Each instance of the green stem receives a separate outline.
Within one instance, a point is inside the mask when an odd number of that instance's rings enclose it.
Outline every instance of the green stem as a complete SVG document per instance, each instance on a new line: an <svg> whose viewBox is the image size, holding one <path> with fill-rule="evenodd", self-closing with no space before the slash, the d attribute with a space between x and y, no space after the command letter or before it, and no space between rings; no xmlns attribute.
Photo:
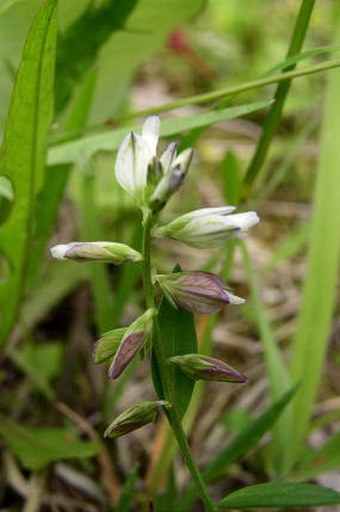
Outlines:
<svg viewBox="0 0 340 512"><path fill-rule="evenodd" d="M194 459L183 428L175 403L173 403L173 388L165 354L163 349L157 317L155 323L155 335L153 339L153 348L159 369L160 377L166 400L171 404L166 410L169 423L177 442L184 460L190 472L208 512L216 512L216 508L211 498L198 468ZM143 223L143 243L142 247L143 257L143 280L146 303L148 308L155 308L155 304L151 274L151 230L154 220L154 218L151 212L145 212Z"/></svg>
<svg viewBox="0 0 340 512"><path fill-rule="evenodd" d="M263 78L255 80L231 87L219 89L219 90L187 97L169 102L150 108L137 111L123 117L117 118L116 122L121 122L133 118L142 117L169 111L189 105L194 105L207 103L247 91L284 81L288 79L297 78L340 67L340 60L331 60L299 70L288 71L284 73L280 73Z"/></svg>
<svg viewBox="0 0 340 512"><path fill-rule="evenodd" d="M273 137L277 130L278 125L281 118L283 109L291 84L292 77L279 83L277 86L274 97L274 101L266 117L261 136L257 145L256 150L248 168L245 179L245 184L248 188L252 185L262 168L270 146ZM293 55L299 53L303 44L315 2L315 0L303 0L295 25L287 55L287 59ZM295 67L297 63L293 63L285 68L283 75L287 78L289 74Z"/></svg>

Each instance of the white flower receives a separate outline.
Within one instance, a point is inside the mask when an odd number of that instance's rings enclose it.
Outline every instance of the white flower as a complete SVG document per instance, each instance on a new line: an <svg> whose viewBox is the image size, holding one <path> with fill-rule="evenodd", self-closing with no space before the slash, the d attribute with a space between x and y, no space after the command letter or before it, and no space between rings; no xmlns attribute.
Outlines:
<svg viewBox="0 0 340 512"><path fill-rule="evenodd" d="M142 255L137 251L125 244L112 242L99 241L97 242L73 242L66 244L62 244L54 246L50 250L52 257L59 259L69 259L80 262L91 261L98 261L119 264L129 261L137 262L142 260Z"/></svg>
<svg viewBox="0 0 340 512"><path fill-rule="evenodd" d="M142 206L145 202L145 190L147 183L148 171L148 167L152 160L156 155L157 144L159 136L160 122L158 116L151 116L143 123L141 136L131 131L124 139L118 151L115 166L115 175L118 182L121 186L127 192Z"/></svg>
<svg viewBox="0 0 340 512"><path fill-rule="evenodd" d="M235 214L231 214L236 208L225 206L227 207L206 208L193 211L178 218L166 225L161 227L156 227L153 231L153 236L158 237L168 237L179 240L193 247L205 249L214 248L220 246L228 239L241 237L246 233L248 229L255 225L259 222L259 216L253 211Z"/></svg>

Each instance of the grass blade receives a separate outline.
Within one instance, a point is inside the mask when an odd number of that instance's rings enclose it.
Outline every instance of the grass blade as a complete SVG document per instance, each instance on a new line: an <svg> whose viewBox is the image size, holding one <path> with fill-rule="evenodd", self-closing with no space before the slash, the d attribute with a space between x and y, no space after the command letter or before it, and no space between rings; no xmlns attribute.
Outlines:
<svg viewBox="0 0 340 512"><path fill-rule="evenodd" d="M339 170L340 148L339 144L340 128L340 101L339 97L340 81L340 73L336 72L330 79L327 93L321 138L320 155L317 179L315 187L313 215L311 224L310 243L307 272L302 295L302 301L292 355L292 376L294 380L303 382L294 402L295 412L292 427L292 442L296 458L298 456L303 438L306 432L313 405L319 388L323 365L325 358L334 305L340 252L340 218L339 197L340 179ZM338 10L336 42L340 41L340 12Z"/></svg>
<svg viewBox="0 0 340 512"><path fill-rule="evenodd" d="M274 101L266 118L263 128L261 136L257 145L256 150L248 168L245 178L245 184L248 189L253 183L262 169L266 157L272 140L276 132L282 113L286 98L289 92L291 84L291 79L279 83L274 96ZM303 44L315 2L315 0L303 0L300 9L295 25L288 51L287 58L299 52ZM289 71L294 69L296 64L292 63L286 66L285 71Z"/></svg>
<svg viewBox="0 0 340 512"><path fill-rule="evenodd" d="M297 387L294 387L282 396L282 398L276 402L262 414L248 425L234 438L232 442L219 452L217 456L206 468L203 474L205 479L208 481L213 479L220 475L225 469L229 465L240 459L252 449L256 446L258 442L265 433L271 429L276 422L287 405L291 400L295 394Z"/></svg>

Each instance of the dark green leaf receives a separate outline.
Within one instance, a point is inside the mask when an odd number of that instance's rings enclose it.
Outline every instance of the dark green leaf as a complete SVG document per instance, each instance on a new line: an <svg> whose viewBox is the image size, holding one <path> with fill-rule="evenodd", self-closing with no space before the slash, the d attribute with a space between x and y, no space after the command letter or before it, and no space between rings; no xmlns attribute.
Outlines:
<svg viewBox="0 0 340 512"><path fill-rule="evenodd" d="M76 436L70 429L62 428L38 428L22 426L0 415L0 433L5 443L25 468L37 471L43 468L52 462L59 460L71 458L81 458L95 456L101 449L101 444L97 442L79 440Z"/></svg>
<svg viewBox="0 0 340 512"><path fill-rule="evenodd" d="M41 188L44 178L46 138L52 119L55 47L56 35L56 0L51 0L43 3L33 23L25 44L14 87L10 109L5 129L4 140L0 154L0 174L6 177L10 180L14 190L14 200L11 212L2 228L0 250L8 260L10 272L0 288L0 313L1 317L0 341L4 340L17 316L20 303L25 288L27 261L31 240L36 196Z"/></svg>
<svg viewBox="0 0 340 512"><path fill-rule="evenodd" d="M167 300L163 299L158 314L159 329L164 352L167 358L173 356L197 352L197 341L194 322L194 316L190 313L181 309L176 309L169 304ZM177 406L179 415L183 416L190 402L194 386L194 381L188 377L175 365L169 365L169 370L174 391L174 402ZM162 388L157 362L153 353L152 362L152 375L155 388L160 398L165 398Z"/></svg>
<svg viewBox="0 0 340 512"><path fill-rule="evenodd" d="M220 502L219 508L228 509L268 508L285 507L311 507L338 504L340 503L340 493L331 489L312 484L275 482L276 483L267 483L249 486L232 493Z"/></svg>

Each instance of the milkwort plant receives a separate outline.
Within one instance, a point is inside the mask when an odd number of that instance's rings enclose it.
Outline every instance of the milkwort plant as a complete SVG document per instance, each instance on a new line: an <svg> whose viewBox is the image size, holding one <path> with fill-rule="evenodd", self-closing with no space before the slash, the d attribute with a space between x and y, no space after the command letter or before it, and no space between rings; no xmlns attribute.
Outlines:
<svg viewBox="0 0 340 512"><path fill-rule="evenodd" d="M129 261L142 263L146 311L128 327L115 329L105 334L96 344L95 362L109 364L109 377L114 380L118 378L137 354L153 354L157 364L162 393L154 386L160 400L143 401L130 407L118 416L105 431L104 436L114 438L156 421L161 410L165 412L182 454L207 510L212 511L215 507L193 457L183 429L171 377L170 367L175 364L188 378L235 383L243 383L247 378L224 361L195 353L177 354L167 358L163 348L166 341L161 339L162 331L159 319L159 307L156 299L159 289L174 308L181 308L193 314L206 315L216 312L227 304L240 305L245 301L233 293L217 274L200 271L182 271L166 274L157 274L151 263L151 243L153 238L168 237L199 249L207 249L221 246L227 240L244 237L249 229L260 221L255 212L234 213L233 205L199 209L185 214L164 225L161 220L161 214L168 201L180 188L184 181L193 158L193 149L189 148L177 155L176 143L171 143L160 156L156 155L161 121L156 115L146 119L142 127L141 135L131 132L123 140L118 151L115 166L115 177L123 189L132 196L143 214L143 241L141 253L124 244L115 242L81 242L57 245L51 248L52 256L59 259L68 259L76 261L96 261L120 264Z"/></svg>

